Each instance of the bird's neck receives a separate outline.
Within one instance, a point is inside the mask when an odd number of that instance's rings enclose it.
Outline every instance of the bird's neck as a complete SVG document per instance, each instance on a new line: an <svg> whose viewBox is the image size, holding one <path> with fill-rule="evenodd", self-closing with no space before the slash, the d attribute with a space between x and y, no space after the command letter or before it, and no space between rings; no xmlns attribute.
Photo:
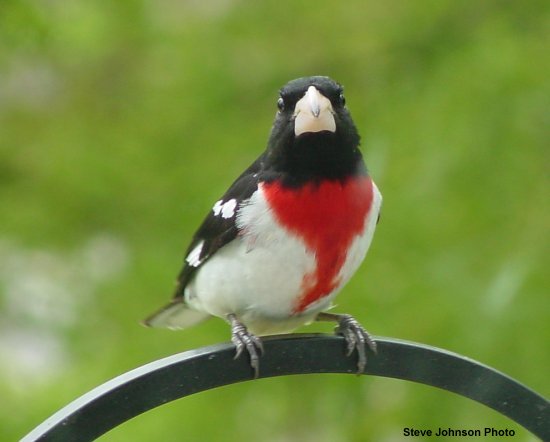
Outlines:
<svg viewBox="0 0 550 442"><path fill-rule="evenodd" d="M277 146L268 153L266 166L271 171L286 185L293 187L298 187L313 182L321 182L325 180L338 180L343 181L353 177L366 176L367 172L360 152L358 148L358 140L345 140L331 133L322 132L305 134L281 146Z"/></svg>

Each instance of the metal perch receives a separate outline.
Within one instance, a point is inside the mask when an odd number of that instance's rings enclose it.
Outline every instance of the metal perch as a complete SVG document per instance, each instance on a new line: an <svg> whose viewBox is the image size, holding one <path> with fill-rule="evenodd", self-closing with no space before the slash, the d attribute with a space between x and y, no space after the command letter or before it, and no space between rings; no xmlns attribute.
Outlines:
<svg viewBox="0 0 550 442"><path fill-rule="evenodd" d="M236 348L231 344L225 343L188 351L155 361L121 375L85 394L56 413L23 438L21 442L42 441L91 441L124 422L155 407L191 394L233 383L252 380L253 376L249 363L245 358L233 359ZM550 402L516 381L492 368L460 355L425 345L388 338L377 338L378 354L370 356L365 374L408 380L448 390L479 402L507 416L543 440L550 440ZM327 373L342 373L355 374L357 369L355 357L345 357L345 342L341 336L318 334L290 334L262 338L266 353L261 359L260 378L298 374Z"/></svg>

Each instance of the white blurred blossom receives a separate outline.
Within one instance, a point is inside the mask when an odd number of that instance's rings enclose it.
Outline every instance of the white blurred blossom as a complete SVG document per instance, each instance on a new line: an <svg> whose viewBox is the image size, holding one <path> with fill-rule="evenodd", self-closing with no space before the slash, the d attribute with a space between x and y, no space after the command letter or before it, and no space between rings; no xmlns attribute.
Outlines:
<svg viewBox="0 0 550 442"><path fill-rule="evenodd" d="M92 237L74 251L64 253L50 250L38 250L24 248L9 240L0 238L0 361L0 374L12 385L24 384L32 380L43 382L61 373L71 360L68 348L63 338L64 332L78 326L79 318L90 315L94 308L94 295L102 284L114 278L126 269L129 257L127 249L121 240L112 235L101 233Z"/></svg>

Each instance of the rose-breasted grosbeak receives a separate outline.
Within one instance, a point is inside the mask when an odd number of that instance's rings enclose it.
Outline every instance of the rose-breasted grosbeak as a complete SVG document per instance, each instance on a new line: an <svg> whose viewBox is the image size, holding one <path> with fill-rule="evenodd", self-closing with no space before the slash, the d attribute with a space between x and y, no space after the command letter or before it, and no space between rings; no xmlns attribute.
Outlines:
<svg viewBox="0 0 550 442"><path fill-rule="evenodd" d="M145 325L176 329L188 327L210 316L222 317L230 324L237 357L246 349L257 377L259 368L259 354L263 347L257 335L287 332L316 320L338 322L337 332L345 336L349 356L355 348L358 353L358 371L363 373L366 362L365 344L375 351L375 343L357 321L350 316L326 312L336 295L352 276L366 255L378 220L382 197L368 173L358 148L360 139L345 102L342 86L327 77L315 76L292 80L282 88L277 102L278 110L265 152L238 178L214 205L191 241L172 301L144 321Z"/></svg>

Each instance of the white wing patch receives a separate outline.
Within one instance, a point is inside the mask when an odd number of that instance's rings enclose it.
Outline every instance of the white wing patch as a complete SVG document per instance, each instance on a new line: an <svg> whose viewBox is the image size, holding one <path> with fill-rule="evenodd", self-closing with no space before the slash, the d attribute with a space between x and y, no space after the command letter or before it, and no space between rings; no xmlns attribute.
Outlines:
<svg viewBox="0 0 550 442"><path fill-rule="evenodd" d="M222 199L216 202L212 209L215 216L221 215L225 220L231 218L235 215L235 211L237 204L237 200L233 198L224 203Z"/></svg>
<svg viewBox="0 0 550 442"><path fill-rule="evenodd" d="M197 245L189 254L186 259L186 261L189 265L193 267L197 267L201 264L202 260L201 261L200 256L204 243L204 241L200 241Z"/></svg>
<svg viewBox="0 0 550 442"><path fill-rule="evenodd" d="M227 219L233 217L235 213L235 209L237 205L237 203L236 199L230 199L230 200L223 204L223 206L221 212L221 217Z"/></svg>

